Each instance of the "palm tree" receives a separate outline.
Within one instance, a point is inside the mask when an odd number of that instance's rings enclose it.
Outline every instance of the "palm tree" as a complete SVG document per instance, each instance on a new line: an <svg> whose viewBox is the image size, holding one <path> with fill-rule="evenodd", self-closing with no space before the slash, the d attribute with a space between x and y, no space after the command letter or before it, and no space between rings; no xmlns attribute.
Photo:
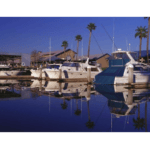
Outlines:
<svg viewBox="0 0 150 150"><path fill-rule="evenodd" d="M89 29L90 33L89 39L88 52L88 58L90 54L90 46L91 38L92 30L95 30L96 28L95 24L93 23L89 23L91 24L88 24L87 28Z"/></svg>
<svg viewBox="0 0 150 150"><path fill-rule="evenodd" d="M135 129L138 129L138 131L141 127L142 130L144 126L145 128L145 123L144 118L140 118L140 104L138 104L138 116L136 120L133 118L133 122L134 122Z"/></svg>
<svg viewBox="0 0 150 150"><path fill-rule="evenodd" d="M138 31L135 33L135 38L138 36L140 39L139 52L139 61L141 57L141 52L142 40L143 36L144 38L147 37L147 30L144 26L144 29L141 25L140 27L136 27L138 28L134 31Z"/></svg>
<svg viewBox="0 0 150 150"><path fill-rule="evenodd" d="M77 54L76 61L78 58L78 51L79 45L79 41L83 40L82 39L81 35L77 35L75 38L76 41L77 39Z"/></svg>
<svg viewBox="0 0 150 150"><path fill-rule="evenodd" d="M148 18L148 27L147 40L147 62L149 65L149 38L150 26L150 17L144 17L144 19Z"/></svg>
<svg viewBox="0 0 150 150"><path fill-rule="evenodd" d="M68 42L67 41L63 41L61 47L64 47L64 53L65 55L65 51L68 46ZM64 55L64 57L65 57L65 56Z"/></svg>

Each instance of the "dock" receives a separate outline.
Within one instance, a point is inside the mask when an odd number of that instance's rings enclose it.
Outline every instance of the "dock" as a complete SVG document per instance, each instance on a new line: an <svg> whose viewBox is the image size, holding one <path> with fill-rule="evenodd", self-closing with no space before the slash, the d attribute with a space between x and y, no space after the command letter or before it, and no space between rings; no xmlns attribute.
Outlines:
<svg viewBox="0 0 150 150"><path fill-rule="evenodd" d="M43 78L35 77L28 75L21 75L17 76L0 76L0 80L33 80L31 79L40 80L52 81L65 82L88 82L88 79L86 78L74 78L70 79L70 78L61 79L55 78L57 79L51 79L47 77ZM90 81L91 84L93 80L93 79L92 77Z"/></svg>

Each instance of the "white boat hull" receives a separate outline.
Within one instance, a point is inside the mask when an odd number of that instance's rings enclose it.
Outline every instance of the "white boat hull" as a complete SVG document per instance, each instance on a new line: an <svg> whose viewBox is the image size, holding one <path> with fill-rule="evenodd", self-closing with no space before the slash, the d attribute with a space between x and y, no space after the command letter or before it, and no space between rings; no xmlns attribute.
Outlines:
<svg viewBox="0 0 150 150"><path fill-rule="evenodd" d="M145 75L147 74L143 75L139 75L135 74L134 76L134 80L133 83L150 83L150 75L149 74ZM128 76L125 76L121 77L115 77L114 84L127 84L128 82Z"/></svg>
<svg viewBox="0 0 150 150"><path fill-rule="evenodd" d="M31 69L30 72L31 70L31 76L36 77L40 77L40 70L35 70ZM47 77L45 75L45 73L42 69L42 78L43 78Z"/></svg>
<svg viewBox="0 0 150 150"><path fill-rule="evenodd" d="M62 74L62 79L66 79L67 78L71 79L71 78L75 79L78 78L87 78L87 72L77 71L73 72L75 71L63 71ZM47 75L50 79L59 79L59 70L55 70L45 69L45 71ZM91 72L91 78L93 78L100 72Z"/></svg>
<svg viewBox="0 0 150 150"><path fill-rule="evenodd" d="M20 73L22 72L17 70L12 70L10 71L0 71L0 76L15 76L19 74Z"/></svg>

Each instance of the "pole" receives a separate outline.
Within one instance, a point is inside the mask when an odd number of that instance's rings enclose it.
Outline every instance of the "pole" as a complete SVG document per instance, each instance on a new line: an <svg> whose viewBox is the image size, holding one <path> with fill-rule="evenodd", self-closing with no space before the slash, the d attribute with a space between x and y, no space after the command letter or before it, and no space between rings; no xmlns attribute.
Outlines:
<svg viewBox="0 0 150 150"><path fill-rule="evenodd" d="M40 79L42 79L42 66L40 64Z"/></svg>
<svg viewBox="0 0 150 150"><path fill-rule="evenodd" d="M87 97L86 98L88 102L90 99L91 94L90 96L91 93L91 85L87 85Z"/></svg>
<svg viewBox="0 0 150 150"><path fill-rule="evenodd" d="M132 64L129 65L129 70L128 83L131 84L133 83L133 68L134 68Z"/></svg>
<svg viewBox="0 0 150 150"><path fill-rule="evenodd" d="M87 78L89 84L91 81L91 66L88 66L87 69Z"/></svg>
<svg viewBox="0 0 150 150"><path fill-rule="evenodd" d="M63 79L62 78L62 70L63 69L59 68L59 80Z"/></svg>

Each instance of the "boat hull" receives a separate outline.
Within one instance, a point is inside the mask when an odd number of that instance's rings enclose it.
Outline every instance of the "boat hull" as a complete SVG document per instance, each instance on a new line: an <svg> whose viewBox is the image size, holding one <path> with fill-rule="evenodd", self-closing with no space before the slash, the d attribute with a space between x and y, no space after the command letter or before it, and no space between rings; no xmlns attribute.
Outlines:
<svg viewBox="0 0 150 150"><path fill-rule="evenodd" d="M23 71L13 70L9 71L0 71L0 76L15 76L20 74L24 72Z"/></svg>
<svg viewBox="0 0 150 150"><path fill-rule="evenodd" d="M31 76L36 77L38 77L39 79L40 75L40 70L35 70L31 69L30 72L31 70ZM42 69L42 78L43 78L47 77L45 75L45 73Z"/></svg>
<svg viewBox="0 0 150 150"><path fill-rule="evenodd" d="M87 72L79 71L73 72L75 71L68 71L64 70L63 72L62 70L62 79L66 79L67 78L72 79L81 78L79 79L83 78L87 78ZM51 79L59 79L59 70L55 70L45 69L46 75ZM91 78L93 78L100 72L91 72Z"/></svg>

